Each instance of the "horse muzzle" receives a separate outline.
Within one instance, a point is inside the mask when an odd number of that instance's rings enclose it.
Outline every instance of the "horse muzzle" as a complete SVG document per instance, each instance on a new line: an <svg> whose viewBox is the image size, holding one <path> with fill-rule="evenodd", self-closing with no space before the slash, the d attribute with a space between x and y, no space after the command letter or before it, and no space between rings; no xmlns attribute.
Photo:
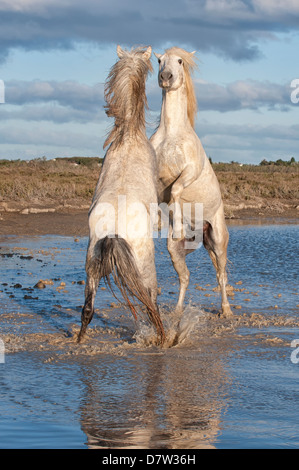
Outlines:
<svg viewBox="0 0 299 470"><path fill-rule="evenodd" d="M159 86L162 88L170 88L173 82L173 77L172 73L167 71L164 71L159 73Z"/></svg>

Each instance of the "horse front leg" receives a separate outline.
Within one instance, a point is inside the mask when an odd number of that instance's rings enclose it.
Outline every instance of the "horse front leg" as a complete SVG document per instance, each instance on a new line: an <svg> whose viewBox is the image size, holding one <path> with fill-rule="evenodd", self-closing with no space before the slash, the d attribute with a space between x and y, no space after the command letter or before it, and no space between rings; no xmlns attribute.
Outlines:
<svg viewBox="0 0 299 470"><path fill-rule="evenodd" d="M172 238L177 241L180 241L184 239L185 233L184 234L183 220L180 203L179 198L177 198L176 201L171 202L170 207L171 212L172 210Z"/></svg>
<svg viewBox="0 0 299 470"><path fill-rule="evenodd" d="M180 240L175 240L173 237L173 229L170 224L167 245L171 258L174 267L179 277L180 288L178 301L176 307L176 312L181 313L183 309L183 306L186 292L189 284L190 274L188 269L186 263L185 259L187 252L184 247L185 241L184 239Z"/></svg>
<svg viewBox="0 0 299 470"><path fill-rule="evenodd" d="M178 240L178 241L183 239L185 235L183 225L183 218L181 208L181 197L184 190L187 187L196 179L197 175L194 170L194 166L192 164L188 164L184 169L176 180L173 184L171 190L170 205L170 209L172 209L173 215L173 231L172 235L174 239Z"/></svg>

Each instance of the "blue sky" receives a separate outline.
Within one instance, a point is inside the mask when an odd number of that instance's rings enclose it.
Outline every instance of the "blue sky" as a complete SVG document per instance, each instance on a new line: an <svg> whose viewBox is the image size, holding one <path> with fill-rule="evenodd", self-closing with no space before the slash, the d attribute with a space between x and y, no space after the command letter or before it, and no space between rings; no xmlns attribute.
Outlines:
<svg viewBox="0 0 299 470"><path fill-rule="evenodd" d="M83 3L78 0L0 0L0 79L5 83L5 103L0 104L0 158L17 159L29 159L45 156L49 158L65 156L103 156L103 143L111 124L104 111L103 86L110 68L117 59L116 44L129 48L137 44L152 45L155 52L162 53L165 48L175 45L197 53L199 67L194 76L199 111L196 122L196 130L208 154L215 162L233 160L245 163L258 163L265 158L269 160L299 158L299 104L291 101L291 82L299 77L298 55L299 51L299 0L174 0L170 1L156 0L87 0ZM159 118L162 94L157 83L157 62L153 55L154 74L147 81L147 92L150 110L147 114L149 137L153 131Z"/></svg>

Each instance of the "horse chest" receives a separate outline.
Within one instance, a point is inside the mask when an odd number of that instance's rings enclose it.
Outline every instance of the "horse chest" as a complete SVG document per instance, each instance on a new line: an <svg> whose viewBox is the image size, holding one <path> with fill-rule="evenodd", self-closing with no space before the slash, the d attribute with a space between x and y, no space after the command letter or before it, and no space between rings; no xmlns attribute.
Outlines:
<svg viewBox="0 0 299 470"><path fill-rule="evenodd" d="M185 156L183 151L182 146L173 139L166 139L161 142L156 151L157 155L158 164L159 178L161 180L166 184L175 180L179 175L184 167L185 161Z"/></svg>

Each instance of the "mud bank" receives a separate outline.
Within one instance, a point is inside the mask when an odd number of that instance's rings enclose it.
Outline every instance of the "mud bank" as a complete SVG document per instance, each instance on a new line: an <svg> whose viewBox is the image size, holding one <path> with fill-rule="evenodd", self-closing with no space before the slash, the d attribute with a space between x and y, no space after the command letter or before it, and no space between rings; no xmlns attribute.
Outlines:
<svg viewBox="0 0 299 470"><path fill-rule="evenodd" d="M5 205L6 209L0 212L0 235L41 235L52 234L72 236L84 236L88 235L88 207L77 209L73 207L68 207L60 208L39 206L22 208L12 204L11 207ZM268 206L262 207L244 203L234 205L232 204L228 205L226 211L228 224L243 223L257 224L268 223L274 224L289 223L299 224L299 210L295 206L285 205L282 209Z"/></svg>
<svg viewBox="0 0 299 470"><path fill-rule="evenodd" d="M42 235L51 234L71 236L83 236L88 235L88 209L74 210L66 209L63 211L50 212L45 210L40 212L24 214L17 212L4 212L0 213L1 218L0 223L0 236L3 235Z"/></svg>

